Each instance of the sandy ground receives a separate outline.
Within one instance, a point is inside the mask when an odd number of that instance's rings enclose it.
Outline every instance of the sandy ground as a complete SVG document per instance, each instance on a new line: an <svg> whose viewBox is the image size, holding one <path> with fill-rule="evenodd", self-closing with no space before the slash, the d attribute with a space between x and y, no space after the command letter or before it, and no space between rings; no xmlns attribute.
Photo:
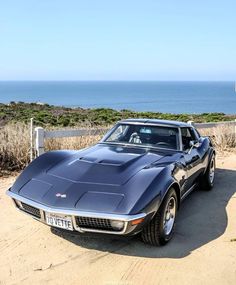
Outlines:
<svg viewBox="0 0 236 285"><path fill-rule="evenodd" d="M5 190L12 184L15 178L8 178L0 180L0 284L97 284L116 285L153 284L236 284L236 241L230 241L236 237L236 155L232 155L225 158L218 158L218 166L215 186L212 192L195 191L185 200L179 212L175 237L166 247L158 248L145 245L137 238L129 240L100 236L63 234L53 230L46 226L17 211L10 200L5 194Z"/></svg>

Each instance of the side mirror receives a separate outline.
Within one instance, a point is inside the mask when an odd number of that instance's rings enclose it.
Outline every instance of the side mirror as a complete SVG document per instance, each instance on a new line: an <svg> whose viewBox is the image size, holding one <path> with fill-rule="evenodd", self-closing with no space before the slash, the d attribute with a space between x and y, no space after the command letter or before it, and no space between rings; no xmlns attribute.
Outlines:
<svg viewBox="0 0 236 285"><path fill-rule="evenodd" d="M190 141L189 145L190 143L190 148L198 148L200 145L199 141Z"/></svg>
<svg viewBox="0 0 236 285"><path fill-rule="evenodd" d="M188 154L190 154L193 148L198 148L200 145L199 141L190 141L189 144L190 148L188 152Z"/></svg>

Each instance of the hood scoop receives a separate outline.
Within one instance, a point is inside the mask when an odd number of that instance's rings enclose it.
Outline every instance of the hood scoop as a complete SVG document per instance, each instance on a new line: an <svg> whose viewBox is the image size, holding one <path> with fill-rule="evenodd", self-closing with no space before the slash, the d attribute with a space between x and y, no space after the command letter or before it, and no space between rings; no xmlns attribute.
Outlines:
<svg viewBox="0 0 236 285"><path fill-rule="evenodd" d="M47 172L47 174L71 181L85 183L98 184L121 185L125 183L133 176L148 164L152 163L162 157L158 155L149 153L144 150L139 150L139 154L136 149L124 149L118 151L116 147L106 146L100 146L98 145L93 148L89 149L84 154L80 152L80 156L74 157L69 161L64 161L56 165Z"/></svg>
<svg viewBox="0 0 236 285"><path fill-rule="evenodd" d="M93 163L102 164L102 165L121 166L124 162L120 160L104 159L99 160L95 157L81 157L79 160L81 161Z"/></svg>
<svg viewBox="0 0 236 285"><path fill-rule="evenodd" d="M92 157L86 156L88 157L83 157L79 158L80 161L91 162L96 162L97 158L96 157Z"/></svg>
<svg viewBox="0 0 236 285"><path fill-rule="evenodd" d="M120 166L124 163L123 162L118 160L113 160L105 159L103 160L102 160L98 162L99 164L108 165L116 166Z"/></svg>

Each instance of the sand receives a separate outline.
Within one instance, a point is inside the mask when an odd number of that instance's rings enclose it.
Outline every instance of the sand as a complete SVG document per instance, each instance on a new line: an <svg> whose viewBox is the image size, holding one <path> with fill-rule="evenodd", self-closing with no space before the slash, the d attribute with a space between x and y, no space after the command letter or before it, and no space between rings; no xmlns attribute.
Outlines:
<svg viewBox="0 0 236 285"><path fill-rule="evenodd" d="M111 285L152 284L236 284L236 239L236 213L236 154L230 156L218 158L215 186L211 192L195 191L184 201L179 212L178 217L175 236L167 246L159 248L145 245L138 238L128 239L117 239L100 235L74 235L53 230L18 211L14 208L10 198L6 196L5 192L14 181L15 177L0 179L0 284L104 284Z"/></svg>

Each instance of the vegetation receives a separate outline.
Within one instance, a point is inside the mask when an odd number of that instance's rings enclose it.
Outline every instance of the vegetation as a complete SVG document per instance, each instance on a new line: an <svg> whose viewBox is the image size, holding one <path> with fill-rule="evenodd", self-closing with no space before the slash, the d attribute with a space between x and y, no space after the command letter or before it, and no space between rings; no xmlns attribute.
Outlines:
<svg viewBox="0 0 236 285"><path fill-rule="evenodd" d="M29 126L21 123L19 123L12 125L6 125L0 129L0 174L6 171L18 171L22 169L26 166L29 161L30 139Z"/></svg>
<svg viewBox="0 0 236 285"><path fill-rule="evenodd" d="M35 125L46 127L71 127L80 125L89 126L94 126L109 125L119 120L129 118L153 118L186 121L192 120L195 122L212 122L233 120L236 119L236 115L226 115L223 113L214 113L192 114L175 114L155 112L137 112L129 110L120 110L120 111L107 108L88 109L59 107L46 104L29 103L19 102L18 103L12 102L9 104L0 104L0 126L6 125L7 123L18 122L28 123L30 118L33 117Z"/></svg>
<svg viewBox="0 0 236 285"><path fill-rule="evenodd" d="M30 161L30 139L29 124L21 123L10 123L0 128L0 176L4 175L8 175L11 171L19 171L25 168ZM58 149L80 149L89 146L98 142L104 134L104 131L100 131L100 135L93 136L89 136L66 138L59 138L49 139L45 141L45 147L46 151Z"/></svg>
<svg viewBox="0 0 236 285"><path fill-rule="evenodd" d="M222 113L216 113L196 115L180 114L179 115L147 112L137 112L126 110L117 111L110 109L86 109L76 108L76 109L35 104L27 104L22 102L20 103L12 103L8 105L0 104L0 175L10 171L18 171L23 169L29 162L30 141L29 124L29 118L34 117L34 125L51 129L58 128L67 127L71 128L76 127L81 127L91 128L111 125L118 120L126 118L151 118L170 119L186 121L191 120L195 122L208 122L234 120L236 115L229 116ZM90 136L67 138L49 139L45 141L46 150L61 149L80 149L92 145L99 141L103 134L102 132L99 136ZM232 149L236 147L236 143L234 133L232 126L224 126L209 130L204 130L203 135L210 135L216 148L221 151Z"/></svg>

